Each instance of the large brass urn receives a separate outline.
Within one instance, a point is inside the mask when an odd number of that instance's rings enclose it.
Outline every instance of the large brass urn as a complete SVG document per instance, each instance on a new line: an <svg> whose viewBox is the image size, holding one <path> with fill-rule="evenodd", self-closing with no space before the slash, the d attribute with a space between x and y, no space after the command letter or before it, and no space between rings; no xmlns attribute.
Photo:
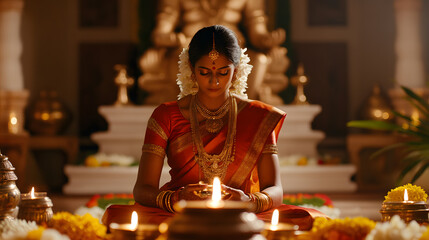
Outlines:
<svg viewBox="0 0 429 240"><path fill-rule="evenodd" d="M18 188L15 183L18 178L17 177L14 172L15 169L8 159L8 157L0 153L0 220L3 220L7 218L15 218L17 213L17 207L20 201L20 192Z"/></svg>

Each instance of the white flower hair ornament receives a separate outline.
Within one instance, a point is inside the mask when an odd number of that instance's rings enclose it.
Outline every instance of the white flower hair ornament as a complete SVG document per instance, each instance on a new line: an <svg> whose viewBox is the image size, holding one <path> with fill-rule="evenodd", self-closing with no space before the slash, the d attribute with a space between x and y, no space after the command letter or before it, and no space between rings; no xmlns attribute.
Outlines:
<svg viewBox="0 0 429 240"><path fill-rule="evenodd" d="M189 59L188 48L184 48L179 56L179 71L177 81L177 83L180 89L180 92L178 96L178 100L188 95L194 95L199 91L192 88L194 84L192 77L192 71L189 63ZM245 93L247 86L247 78L250 73L253 66L249 64L250 58L245 53L247 49L245 48L241 50L240 62L236 68L235 79L232 80L232 88L229 92L238 96L247 99L247 94Z"/></svg>

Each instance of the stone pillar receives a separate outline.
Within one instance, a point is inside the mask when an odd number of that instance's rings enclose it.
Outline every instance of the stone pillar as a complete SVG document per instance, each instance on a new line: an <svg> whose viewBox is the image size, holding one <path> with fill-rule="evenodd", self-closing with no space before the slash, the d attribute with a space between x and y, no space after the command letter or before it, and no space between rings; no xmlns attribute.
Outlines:
<svg viewBox="0 0 429 240"><path fill-rule="evenodd" d="M23 0L0 0L0 133L6 133L19 134L24 132L23 128L24 122L24 109L27 103L29 93L24 88L22 67L21 62L22 44L20 36L20 29L22 10L24 4Z"/></svg>
<svg viewBox="0 0 429 240"><path fill-rule="evenodd" d="M421 12L422 4L421 0L395 0L394 4L395 8L396 24L396 35L395 46L396 58L395 79L398 84L411 88L421 88L425 86L424 77L424 68L422 52L421 23Z"/></svg>
<svg viewBox="0 0 429 240"><path fill-rule="evenodd" d="M396 28L395 51L396 55L395 78L396 84L395 88L389 90L389 95L395 110L403 114L410 115L415 115L418 117L418 111L405 100L405 93L398 86L404 86L410 88L419 95L425 99L429 99L429 92L425 82L425 75L422 51L421 18L422 0L395 0L394 2L396 21ZM401 123L402 121L397 122Z"/></svg>

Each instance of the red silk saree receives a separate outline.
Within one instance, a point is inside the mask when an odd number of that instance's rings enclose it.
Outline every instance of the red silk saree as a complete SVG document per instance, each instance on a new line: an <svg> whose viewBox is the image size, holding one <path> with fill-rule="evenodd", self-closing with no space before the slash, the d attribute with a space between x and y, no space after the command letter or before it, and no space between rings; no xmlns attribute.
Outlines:
<svg viewBox="0 0 429 240"><path fill-rule="evenodd" d="M286 114L276 108L258 101L237 99L237 110L238 108L235 149L235 159L228 167L222 183L229 186L242 190L247 193L260 192L257 164L262 153L276 153L276 141ZM184 186L197 183L203 179L203 174L198 164L194 159L194 152L190 121L183 117L177 102L169 102L161 105L155 109L149 121L142 151L157 154L163 158L166 154L170 168L171 181L162 186L160 190L176 190ZM103 217L103 223L108 224L112 222L129 222L132 210L138 211L140 222L160 223L174 215L160 209L143 206L137 203L133 206L126 206L114 205L109 207ZM324 216L319 211L288 205L283 205L278 208L281 213L281 220L299 225L303 228L311 227L313 216ZM222 151L228 130L227 124L216 134L211 134L206 131L204 123L199 126L205 151L211 154L218 154ZM272 211L268 211L257 215L264 220L270 220Z"/></svg>

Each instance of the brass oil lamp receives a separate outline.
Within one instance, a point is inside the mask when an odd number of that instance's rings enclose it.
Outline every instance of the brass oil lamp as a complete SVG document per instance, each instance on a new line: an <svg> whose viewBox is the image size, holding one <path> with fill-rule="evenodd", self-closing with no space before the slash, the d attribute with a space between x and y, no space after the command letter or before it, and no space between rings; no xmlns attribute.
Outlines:
<svg viewBox="0 0 429 240"><path fill-rule="evenodd" d="M260 233L264 227L264 222L258 219L254 213L249 212L253 205L245 202L227 201L221 201L220 181L218 184L213 183L213 192L211 201L184 201L177 203L175 208L179 210L179 214L176 214L170 221L166 230L167 240L182 240L193 239L200 240L223 239L246 240L266 240Z"/></svg>
<svg viewBox="0 0 429 240"><path fill-rule="evenodd" d="M18 219L24 219L28 221L34 221L38 224L47 223L50 221L53 216L53 209L52 211L53 204L51 200L47 195L46 192L34 192L34 186L30 193L21 194L21 201L19 207Z"/></svg>
<svg viewBox="0 0 429 240"><path fill-rule="evenodd" d="M12 219L16 217L17 207L20 201L20 192L18 188L15 183L18 178L17 177L14 172L15 169L11 163L8 159L8 157L0 153L0 220L8 219L6 218Z"/></svg>
<svg viewBox="0 0 429 240"><path fill-rule="evenodd" d="M421 201L409 201L408 198L407 190L405 190L404 195L404 201L399 201L383 202L380 212L382 216L381 219L382 222L389 221L394 215L398 215L404 222L408 223L414 220L421 224L428 224L429 222L428 218L429 210L428 206L425 202Z"/></svg>

